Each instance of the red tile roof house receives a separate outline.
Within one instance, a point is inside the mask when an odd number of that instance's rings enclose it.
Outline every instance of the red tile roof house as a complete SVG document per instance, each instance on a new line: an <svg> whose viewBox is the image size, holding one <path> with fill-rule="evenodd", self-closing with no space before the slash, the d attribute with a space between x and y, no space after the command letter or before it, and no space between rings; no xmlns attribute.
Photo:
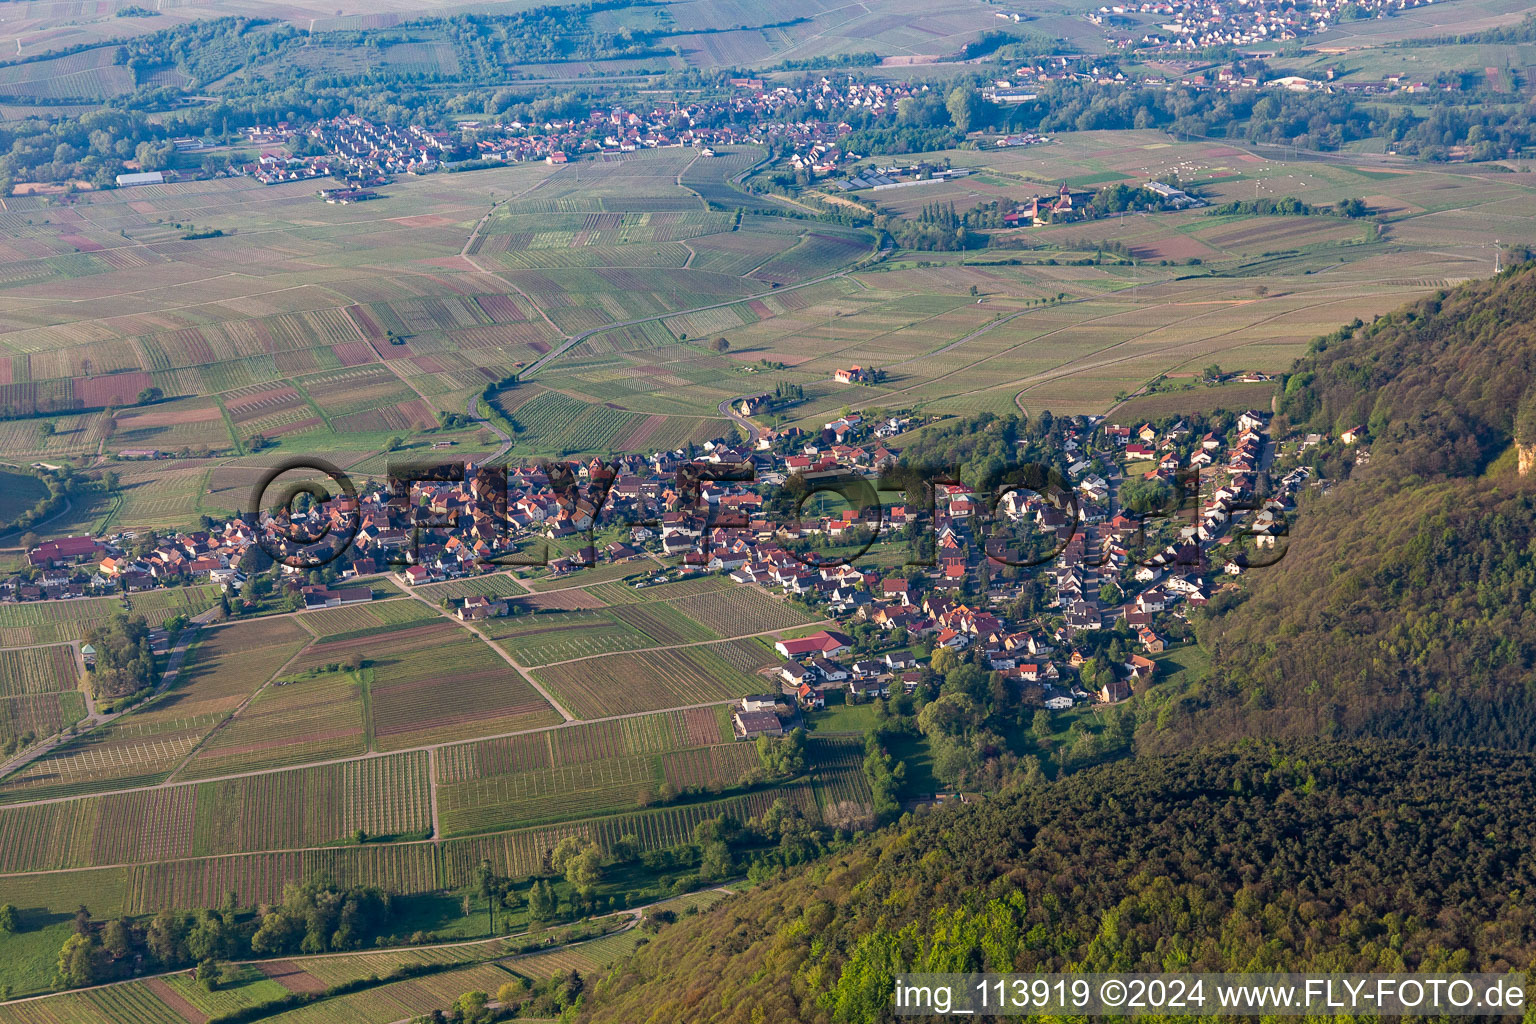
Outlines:
<svg viewBox="0 0 1536 1024"><path fill-rule="evenodd" d="M30 565L42 567L74 563L87 558L94 558L98 553L98 545L94 539L88 535L79 537L69 537L47 541L39 545L28 554Z"/></svg>
<svg viewBox="0 0 1536 1024"><path fill-rule="evenodd" d="M848 652L852 649L853 642L851 638L839 632L824 630L807 637L793 640L779 640L774 647L784 658L796 658L812 655L820 655L829 657Z"/></svg>

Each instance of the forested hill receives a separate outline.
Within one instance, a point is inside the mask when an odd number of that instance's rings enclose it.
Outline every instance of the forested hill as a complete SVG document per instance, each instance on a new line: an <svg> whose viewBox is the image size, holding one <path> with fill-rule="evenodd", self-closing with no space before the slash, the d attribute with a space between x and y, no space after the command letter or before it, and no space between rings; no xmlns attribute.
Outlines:
<svg viewBox="0 0 1536 1024"><path fill-rule="evenodd" d="M1197 626L1201 641L1213 655L1213 676L1138 734L1139 748L1153 751L1240 736L1369 735L1536 750L1536 474L1518 475L1512 437L1536 440L1536 271L1529 266L1412 305L1369 326L1344 330L1317 343L1286 383L1277 428L1339 433L1361 424L1369 434L1343 461L1370 454L1325 496L1305 501L1293 522L1288 554L1278 565L1249 573L1247 601ZM1335 459L1330 476L1346 468Z"/></svg>
<svg viewBox="0 0 1536 1024"><path fill-rule="evenodd" d="M580 1019L595 1022L871 1022L888 1020L892 977L900 971L1169 970L1528 970L1536 953L1536 862L1527 855L1536 836L1536 757L1378 742L1312 743L1288 746L1259 745L1147 758L1087 770L1038 788L896 825L868 842L731 900L714 911L665 930L589 993Z"/></svg>

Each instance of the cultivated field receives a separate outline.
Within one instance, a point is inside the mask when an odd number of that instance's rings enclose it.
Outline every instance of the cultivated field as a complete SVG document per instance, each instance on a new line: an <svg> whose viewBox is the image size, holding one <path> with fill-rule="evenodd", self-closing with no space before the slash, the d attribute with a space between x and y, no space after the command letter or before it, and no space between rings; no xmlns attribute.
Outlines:
<svg viewBox="0 0 1536 1024"><path fill-rule="evenodd" d="M408 624L383 633L315 644L293 663L295 671L335 664L357 655L367 670L368 730L377 749L386 750L553 724L560 718L530 685L484 642L450 622L440 621L420 625Z"/></svg>
<svg viewBox="0 0 1536 1024"><path fill-rule="evenodd" d="M594 718L609 715L725 701L761 690L762 683L716 656L707 646L616 654L595 662L573 662L537 669L534 676L554 693L558 700L580 718Z"/></svg>
<svg viewBox="0 0 1536 1024"><path fill-rule="evenodd" d="M753 746L735 743L722 726L715 708L698 709L580 725L548 732L444 748L438 755L438 795L441 827L447 835L498 830L551 821L566 821L629 810L655 802L660 786L718 788L732 787L757 759Z"/></svg>
<svg viewBox="0 0 1536 1024"><path fill-rule="evenodd" d="M199 741L260 688L299 651L309 635L289 619L266 622L237 623L204 630L173 688L141 710L57 747L0 782L0 801L69 795L160 782L192 753Z"/></svg>

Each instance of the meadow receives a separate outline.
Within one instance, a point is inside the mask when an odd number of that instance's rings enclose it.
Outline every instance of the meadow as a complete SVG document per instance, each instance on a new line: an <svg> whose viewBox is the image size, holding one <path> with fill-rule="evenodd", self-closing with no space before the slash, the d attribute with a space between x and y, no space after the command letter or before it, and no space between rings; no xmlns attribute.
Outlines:
<svg viewBox="0 0 1536 1024"><path fill-rule="evenodd" d="M39 478L28 473L0 470L0 529L11 523L20 515L48 496L48 488Z"/></svg>

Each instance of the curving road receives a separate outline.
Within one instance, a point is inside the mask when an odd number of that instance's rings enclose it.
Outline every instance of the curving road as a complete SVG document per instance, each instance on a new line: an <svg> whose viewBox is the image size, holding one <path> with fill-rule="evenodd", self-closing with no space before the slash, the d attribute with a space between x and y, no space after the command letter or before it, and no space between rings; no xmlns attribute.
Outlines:
<svg viewBox="0 0 1536 1024"><path fill-rule="evenodd" d="M502 442L495 452L483 458L481 463L492 463L498 460L508 452L512 446L514 440L497 423L492 420L481 417L478 411L480 399L480 394L471 394L466 406L466 415L472 420L480 423L494 432Z"/></svg>
<svg viewBox="0 0 1536 1024"><path fill-rule="evenodd" d="M743 396L723 400L718 406L720 413L734 422L748 434L748 445L755 445L761 433L760 429L749 419L734 411L733 404Z"/></svg>

